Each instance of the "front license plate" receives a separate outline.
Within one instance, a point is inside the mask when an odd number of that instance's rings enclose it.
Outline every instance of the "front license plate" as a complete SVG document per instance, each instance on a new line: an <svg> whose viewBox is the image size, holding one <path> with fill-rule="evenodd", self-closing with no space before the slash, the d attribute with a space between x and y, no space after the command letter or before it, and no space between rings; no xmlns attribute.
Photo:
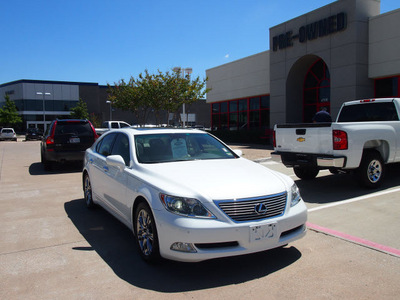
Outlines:
<svg viewBox="0 0 400 300"><path fill-rule="evenodd" d="M271 223L271 224L252 226L250 226L250 242L255 242L270 239L274 239L276 236L276 223Z"/></svg>
<svg viewBox="0 0 400 300"><path fill-rule="evenodd" d="M70 138L69 141L71 143L80 143L80 138Z"/></svg>

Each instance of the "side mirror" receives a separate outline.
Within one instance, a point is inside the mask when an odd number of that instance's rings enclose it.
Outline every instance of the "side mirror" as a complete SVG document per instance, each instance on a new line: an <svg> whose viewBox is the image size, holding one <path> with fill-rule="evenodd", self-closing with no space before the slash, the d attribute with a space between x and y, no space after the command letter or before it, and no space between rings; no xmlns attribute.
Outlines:
<svg viewBox="0 0 400 300"><path fill-rule="evenodd" d="M243 153L242 150L236 149L232 151L234 152L234 153L240 157L244 154Z"/></svg>
<svg viewBox="0 0 400 300"><path fill-rule="evenodd" d="M109 165L117 167L121 171L123 171L125 168L126 167L124 159L119 155L111 155L106 157L106 163Z"/></svg>

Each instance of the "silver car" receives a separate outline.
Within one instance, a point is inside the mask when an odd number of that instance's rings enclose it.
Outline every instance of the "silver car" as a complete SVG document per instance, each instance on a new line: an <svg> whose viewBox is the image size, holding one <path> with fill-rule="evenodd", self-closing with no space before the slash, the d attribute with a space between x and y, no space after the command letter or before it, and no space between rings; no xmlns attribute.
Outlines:
<svg viewBox="0 0 400 300"><path fill-rule="evenodd" d="M2 128L0 132L0 140L8 140L17 141L17 137L15 132L13 128Z"/></svg>

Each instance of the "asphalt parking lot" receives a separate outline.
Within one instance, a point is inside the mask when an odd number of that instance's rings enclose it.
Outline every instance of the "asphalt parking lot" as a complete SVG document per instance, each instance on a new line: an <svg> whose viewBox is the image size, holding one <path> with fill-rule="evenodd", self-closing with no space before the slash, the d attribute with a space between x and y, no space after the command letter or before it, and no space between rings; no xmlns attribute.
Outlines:
<svg viewBox="0 0 400 300"><path fill-rule="evenodd" d="M268 160L268 149L259 149L255 158L249 149L244 148L245 157L258 160L262 165L289 175L297 182L309 209L309 228L306 237L284 248L246 256L229 258L189 264L168 261L155 265L148 265L142 261L136 248L130 231L102 209L86 210L82 197L80 165L69 165L57 168L51 172L45 172L40 162L39 142L0 142L0 299L245 299L338 299L398 299L400 291L400 217L400 167L396 165L389 167L387 179L381 189L372 191L360 188L349 175L334 175L322 171L314 181L299 181L290 169Z"/></svg>

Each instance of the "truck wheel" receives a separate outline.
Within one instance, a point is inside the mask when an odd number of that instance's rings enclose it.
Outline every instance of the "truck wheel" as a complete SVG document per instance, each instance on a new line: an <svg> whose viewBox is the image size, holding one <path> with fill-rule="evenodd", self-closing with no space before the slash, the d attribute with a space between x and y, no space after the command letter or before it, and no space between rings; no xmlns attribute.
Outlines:
<svg viewBox="0 0 400 300"><path fill-rule="evenodd" d="M356 174L361 185L370 188L377 188L381 185L384 174L384 165L383 160L379 152L375 151L364 151L362 159L360 165L356 172Z"/></svg>
<svg viewBox="0 0 400 300"><path fill-rule="evenodd" d="M294 172L298 178L308 180L313 179L318 175L319 171L318 169L314 167L304 166L296 166L298 167L293 167Z"/></svg>

